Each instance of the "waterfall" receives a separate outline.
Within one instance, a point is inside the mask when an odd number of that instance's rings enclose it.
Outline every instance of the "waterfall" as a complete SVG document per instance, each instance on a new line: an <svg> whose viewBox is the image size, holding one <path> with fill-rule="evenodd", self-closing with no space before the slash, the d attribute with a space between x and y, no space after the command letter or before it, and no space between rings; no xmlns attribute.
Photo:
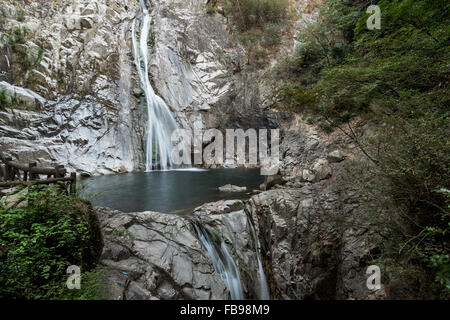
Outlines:
<svg viewBox="0 0 450 320"><path fill-rule="evenodd" d="M177 124L168 107L164 101L155 93L151 85L149 77L149 51L147 42L149 37L152 19L146 6L143 0L140 0L142 12L143 13L136 17L132 25L132 39L134 52L135 62L139 77L141 86L145 94L145 98L147 109L148 121L146 143L146 171L150 171L157 167L163 171L172 167L172 147L171 136L173 131L177 129ZM136 30L140 26L139 38L139 42Z"/></svg>
<svg viewBox="0 0 450 320"><path fill-rule="evenodd" d="M209 231L203 226L194 222L193 224L198 236L211 258L215 270L221 277L229 291L232 300L243 300L244 298L243 290L238 269L223 239L216 241L213 240Z"/></svg>
<svg viewBox="0 0 450 320"><path fill-rule="evenodd" d="M251 229L251 231L253 235L255 246L256 254L258 265L258 270L259 292L259 299L262 300L269 300L270 298L269 288L268 287L264 271L262 265L260 254L260 251L258 247L259 242L256 233L254 226L253 221L249 213L247 211L247 219Z"/></svg>

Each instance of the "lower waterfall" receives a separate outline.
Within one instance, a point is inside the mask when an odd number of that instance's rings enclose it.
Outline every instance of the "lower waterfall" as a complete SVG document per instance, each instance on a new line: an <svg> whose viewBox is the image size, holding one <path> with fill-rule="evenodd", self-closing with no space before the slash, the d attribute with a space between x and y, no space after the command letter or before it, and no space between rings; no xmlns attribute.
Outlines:
<svg viewBox="0 0 450 320"><path fill-rule="evenodd" d="M146 143L146 172L155 169L167 170L173 166L171 153L172 149L171 135L178 126L166 103L154 92L149 79L149 58L148 41L152 20L148 10L143 0L141 0L141 5L142 13L136 17L132 25L132 38L136 67L138 72L141 85L144 92L147 109L148 121ZM140 25L139 43L136 29Z"/></svg>
<svg viewBox="0 0 450 320"><path fill-rule="evenodd" d="M214 241L209 231L205 227L198 223L193 223L194 227L200 240L206 249L212 260L214 268L224 282L230 293L231 300L243 300L244 298L243 290L239 272L234 260L229 252L225 243L222 238L218 241Z"/></svg>
<svg viewBox="0 0 450 320"><path fill-rule="evenodd" d="M267 282L263 268L261 260L259 248L258 246L259 242L254 226L252 219L249 213L247 213L247 219L250 226L253 237L255 244L255 248L258 265L258 270L259 292L259 299L262 300L269 300L270 298L269 288L268 287Z"/></svg>
<svg viewBox="0 0 450 320"><path fill-rule="evenodd" d="M212 233L198 221L192 223L201 242L210 256L215 270L221 277L229 291L232 300L243 300L244 296L243 289L240 277L239 269L236 265L233 258L229 252L227 246L222 238L212 235ZM247 220L251 230L255 245L255 250L258 266L258 272L257 295L260 300L270 300L270 294L261 260L258 243L259 243L251 217L247 213Z"/></svg>

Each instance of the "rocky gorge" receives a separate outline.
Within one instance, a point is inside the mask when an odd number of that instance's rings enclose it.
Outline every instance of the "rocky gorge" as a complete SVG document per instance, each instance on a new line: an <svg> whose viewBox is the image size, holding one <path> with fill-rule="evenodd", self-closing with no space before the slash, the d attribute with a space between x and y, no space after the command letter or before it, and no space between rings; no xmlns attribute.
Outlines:
<svg viewBox="0 0 450 320"><path fill-rule="evenodd" d="M232 39L225 17L219 13L207 14L205 10L206 0L150 0L152 22L150 68L152 86L170 109L179 127L193 131L195 122L204 129L249 128L280 128L282 133L281 147L282 160L279 173L267 179L261 190L246 200L225 200L202 205L186 216L170 215L151 211L127 213L104 207L96 207L105 240L99 263L106 269L106 291L109 299L230 299L230 293L199 238L195 226L197 222L206 228L216 243L224 244L237 266L244 297L248 299L262 299L265 281L271 299L381 299L390 296L388 287L373 292L366 287L366 271L377 249L373 242L374 234L356 222L364 213L357 196L350 191L343 193L339 186L346 172L344 163L358 155L357 145L342 133L326 134L298 116L285 116L271 108L270 89L265 76L277 59L276 53L265 68L256 68L249 63L245 48ZM145 169L145 111L142 103L143 95L135 69L131 40L131 24L139 9L139 2L126 0L24 1L21 7L13 0L1 0L0 31L12 34L26 30L25 39L3 43L0 49L0 91L4 92L8 107L0 108L0 150L25 163L37 160L40 165L61 164L83 176L131 172ZM298 31L317 16L317 10L309 7L309 1L294 1L295 8L302 17L292 22L293 33ZM280 52L291 52L296 44L290 33L283 37ZM35 68L24 68L24 57L38 62ZM262 282L260 268L266 277Z"/></svg>

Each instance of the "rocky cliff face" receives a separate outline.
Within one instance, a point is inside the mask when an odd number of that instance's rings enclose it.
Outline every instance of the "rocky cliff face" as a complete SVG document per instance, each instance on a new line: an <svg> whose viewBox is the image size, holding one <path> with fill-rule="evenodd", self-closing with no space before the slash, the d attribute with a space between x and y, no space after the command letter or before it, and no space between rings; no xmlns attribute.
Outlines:
<svg viewBox="0 0 450 320"><path fill-rule="evenodd" d="M21 93L14 87L5 87L6 95L19 97L19 102L10 100L13 108L2 110L0 120L0 148L23 162L36 160L42 164L62 164L77 171L92 174L101 174L139 169L143 158L142 143L143 132L142 109L133 92L137 88L130 42L130 24L138 7L137 3L122 0L114 1L29 1L20 5L15 1L1 0L2 30L4 34L24 33L24 39L6 41L3 46L2 78L20 87L25 87L44 98L39 107L31 103L20 103ZM30 67L25 61L33 61L37 65Z"/></svg>
<svg viewBox="0 0 450 320"><path fill-rule="evenodd" d="M258 298L260 287L257 275L258 268L254 240L242 201L220 201L197 208L193 216L187 218L175 215L168 215L155 212L123 213L106 208L97 208L104 233L105 246L100 263L106 268L107 296L113 299L229 299L229 292L219 274L215 271L211 258L199 240L193 226L195 222L200 223L211 231L214 236L224 240L240 271L245 298Z"/></svg>
<svg viewBox="0 0 450 320"><path fill-rule="evenodd" d="M131 23L139 9L138 1L77 0L67 3L56 1L29 1L22 5L10 0L2 0L0 32L10 35L20 31L25 39L4 40L1 46L0 81L4 81L2 88L13 108L0 110L0 149L23 162L35 160L44 165L58 163L82 173L99 174L137 170L142 168L144 149L145 108L141 103L142 93L136 76L131 41ZM245 53L241 47L231 42L223 15L207 15L204 9L205 1L181 1L149 1L153 19L150 43L152 50L150 73L154 87L171 109L181 127L192 128L193 119L201 119L205 128L218 127L228 128L236 117L235 106L257 94L256 90L246 90L248 84L240 72L245 62ZM39 105L24 94L25 87L33 96L39 96ZM27 61L35 62L35 66L29 66ZM238 116L242 119L254 117ZM246 109L245 103L239 109Z"/></svg>
<svg viewBox="0 0 450 320"><path fill-rule="evenodd" d="M142 94L135 70L131 41L131 23L139 9L138 1L75 0L68 3L57 1L28 1L21 5L11 0L2 0L0 32L11 35L19 29L25 30L24 41L17 43L4 40L0 47L0 81L5 81L3 88L10 100L14 96L20 99L13 109L0 110L0 150L6 151L21 161L36 160L42 164L61 164L80 173L99 174L143 169L146 113L141 101ZM265 75L277 58L272 56L266 68L259 69L248 63L247 55L243 47L234 41L224 16L218 13L207 14L205 8L206 0L153 0L148 2L152 17L150 74L154 90L165 100L181 128L193 129L194 120L201 120L203 128L278 128L277 117L269 107L271 102L264 98L271 90L265 83ZM298 11L302 13L301 18L293 23L293 30L301 29L307 21L313 20L317 11L304 11L308 2L294 1ZM38 105L32 101L22 103L23 87L40 96ZM280 50L286 53L295 48L292 32L284 39Z"/></svg>
<svg viewBox="0 0 450 320"><path fill-rule="evenodd" d="M342 161L354 155L354 145L343 136L326 135L294 116L281 122L277 113L270 109L269 89L264 82L266 72L274 62L269 62L267 69L257 69L248 64L245 50L232 40L222 14L206 14L204 7L206 0L150 0L153 22L150 43L152 50L150 74L155 90L168 104L180 126L192 129L193 119L201 119L204 128L261 128L280 127L282 131L281 153L283 160L280 172L283 184L254 196L247 202L213 203L197 209L194 216L224 238L240 270L246 298L258 298L256 247L260 249L272 297L280 299L331 298L373 298L385 295L383 290L374 293L367 290L365 270L374 249L367 229L349 223L362 214L358 201L350 195L343 197L338 188L343 172ZM142 169L145 117L131 49L131 23L139 7L138 1L117 0L25 1L21 9L15 0L1 0L1 32L13 32L17 26L28 30L24 43L4 43L0 49L0 88L14 108L0 111L0 149L24 162L37 160L42 164L62 164L80 173L101 174ZM154 213L122 213L107 209L99 209L105 236L105 249L101 262L108 270L111 299L228 299L228 292L196 236L193 228L185 218ZM253 218L260 244L254 243L246 214ZM39 64L34 68L24 68L24 52ZM313 12L294 23L294 28L302 29L306 20L315 19ZM290 52L296 43L291 38L284 40L281 51ZM309 2L296 1L299 11ZM42 60L38 56L43 48Z"/></svg>

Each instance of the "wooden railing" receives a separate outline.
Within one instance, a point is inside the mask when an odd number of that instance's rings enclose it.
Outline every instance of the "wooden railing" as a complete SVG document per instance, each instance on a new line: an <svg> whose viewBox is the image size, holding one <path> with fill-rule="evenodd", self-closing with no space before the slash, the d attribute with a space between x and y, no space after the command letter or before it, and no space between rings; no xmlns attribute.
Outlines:
<svg viewBox="0 0 450 320"><path fill-rule="evenodd" d="M36 161L28 164L22 164L12 159L11 157L6 157L0 151L0 161L4 164L0 166L0 188L7 188L20 185L50 184L54 184L62 181L68 193L72 194L76 194L76 173L72 173L67 176L67 171L64 166L58 165L52 168L38 167ZM42 174L47 178L40 179Z"/></svg>

